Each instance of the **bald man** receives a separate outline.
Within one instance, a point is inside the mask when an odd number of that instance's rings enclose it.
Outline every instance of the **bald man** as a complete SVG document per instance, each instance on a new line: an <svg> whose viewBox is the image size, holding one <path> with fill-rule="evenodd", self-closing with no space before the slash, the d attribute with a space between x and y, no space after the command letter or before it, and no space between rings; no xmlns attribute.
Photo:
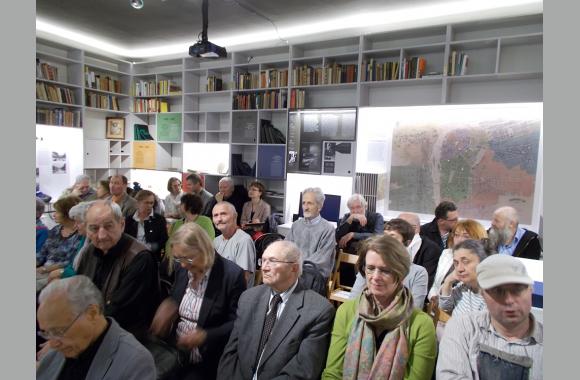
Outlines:
<svg viewBox="0 0 580 380"><path fill-rule="evenodd" d="M428 288L430 289L434 281L435 276L440 255L441 255L440 247L429 239L427 238L422 238L420 234L420 220L417 214L411 213L402 213L397 216L409 223L414 228L415 234L411 242L407 248L411 257L412 263L423 267L426 269L428 276Z"/></svg>
<svg viewBox="0 0 580 380"><path fill-rule="evenodd" d="M539 260L542 252L542 248L537 234L531 231L519 227L519 217L517 211L512 207L507 206L499 208L494 212L490 230L488 231L490 240L496 246L499 254L506 254L516 257Z"/></svg>

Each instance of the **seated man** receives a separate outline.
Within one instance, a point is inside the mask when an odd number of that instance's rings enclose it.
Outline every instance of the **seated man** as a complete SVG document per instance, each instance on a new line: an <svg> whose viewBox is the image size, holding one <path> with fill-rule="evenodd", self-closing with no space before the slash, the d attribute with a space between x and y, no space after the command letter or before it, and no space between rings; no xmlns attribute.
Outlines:
<svg viewBox="0 0 580 380"><path fill-rule="evenodd" d="M90 186L90 176L82 174L77 176L74 183L71 187L66 189L61 196L62 197L73 195L79 197L83 201L91 201L97 199L97 194L95 189Z"/></svg>
<svg viewBox="0 0 580 380"><path fill-rule="evenodd" d="M533 280L528 276L524 264L519 260L510 256L496 254L484 259L477 267L477 277L488 311L452 317L447 324L440 346L436 372L437 380L456 379L523 379L538 380L543 378L543 325L535 319L531 312Z"/></svg>
<svg viewBox="0 0 580 380"><path fill-rule="evenodd" d="M216 237L213 242L216 251L223 257L235 263L243 269L246 282L248 288L253 286L256 261L256 254L254 242L249 235L237 227L236 223L237 213L233 205L228 202L223 201L216 204L213 209L213 222L215 226L222 234Z"/></svg>
<svg viewBox="0 0 580 380"><path fill-rule="evenodd" d="M49 349L41 358L37 368L36 379L93 379L156 380L156 372L152 355L136 340L134 336L126 331L112 318L103 316L103 296L90 279L85 276L76 276L66 279L53 281L40 293L38 313L39 334L47 340Z"/></svg>
<svg viewBox="0 0 580 380"><path fill-rule="evenodd" d="M403 285L409 289L413 297L413 303L416 308L423 309L424 304L428 290L428 275L426 269L419 265L411 263L408 275L403 280ZM414 229L409 223L402 219L392 219L385 224L385 229L384 234L388 235L399 241L407 248L415 233ZM350 295L351 299L361 294L366 284L365 278L358 272L356 280Z"/></svg>
<svg viewBox="0 0 580 380"><path fill-rule="evenodd" d="M447 240L450 232L457 222L459 217L456 205L452 202L448 201L443 201L438 204L435 210L435 218L430 222L425 224L420 227L420 233L423 238L428 238L439 246L439 253L447 248Z"/></svg>
<svg viewBox="0 0 580 380"><path fill-rule="evenodd" d="M347 206L350 212L346 214L339 222L336 232L336 239L338 246L346 252L353 254L356 253L359 243L374 234L379 235L383 234L383 227L384 223L383 216L379 213L367 211L367 202L361 194L354 193L347 201Z"/></svg>
<svg viewBox="0 0 580 380"><path fill-rule="evenodd" d="M488 234L493 246L497 248L498 253L511 255L517 257L539 260L542 252L542 248L537 234L523 228L519 227L519 219L517 211L512 207L507 206L499 208L493 213L493 219Z"/></svg>
<svg viewBox="0 0 580 380"><path fill-rule="evenodd" d="M335 248L334 229L332 225L320 215L324 203L325 197L320 188L306 188L302 194L302 207L304 217L295 221L285 239L295 243L303 253L304 259L312 262L318 266L320 272L327 281L333 268L335 257Z"/></svg>
<svg viewBox="0 0 580 380"><path fill-rule="evenodd" d="M192 193L197 195L201 198L202 202L202 211L206 205L210 202L213 197L213 194L206 190L203 186L201 177L197 173L193 173L188 175L186 179L187 188L187 192Z"/></svg>
<svg viewBox="0 0 580 380"><path fill-rule="evenodd" d="M205 204L203 214L211 218L213 212L213 208L218 202L227 201L235 207L237 214L236 224L240 226L240 220L243 209L243 205L250 200L248 196L247 191L242 185L235 186L232 177L224 177L220 179L218 186L219 192L215 194L213 198Z"/></svg>
<svg viewBox="0 0 580 380"><path fill-rule="evenodd" d="M276 241L267 247L262 257L262 267L264 284L247 290L239 299L237 316L234 327L219 364L218 379L235 379L240 380L285 378L294 379L317 379L321 375L330 341L330 334L335 310L326 299L313 291L304 289L298 279L301 273L302 255L296 244L286 241Z"/></svg>
<svg viewBox="0 0 580 380"><path fill-rule="evenodd" d="M99 200L93 202L86 212L86 222L87 236L91 243L80 259L78 266L77 273L87 275L103 293L105 301L104 312L106 316L112 316L125 329L132 333L139 339L143 338L149 326L159 301L159 284L157 268L153 256L146 246L124 232L125 221L119 206L109 200L105 201Z"/></svg>
<svg viewBox="0 0 580 380"><path fill-rule="evenodd" d="M110 199L121 207L123 217L132 216L137 209L137 201L133 198L127 193L128 181L126 177L122 175L114 175L110 177L109 188L112 195L106 199Z"/></svg>

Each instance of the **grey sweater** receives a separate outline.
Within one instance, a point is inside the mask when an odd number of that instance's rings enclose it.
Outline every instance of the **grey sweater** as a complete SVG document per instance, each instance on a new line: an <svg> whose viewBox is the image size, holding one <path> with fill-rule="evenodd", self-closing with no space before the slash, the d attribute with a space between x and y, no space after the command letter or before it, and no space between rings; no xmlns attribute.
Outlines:
<svg viewBox="0 0 580 380"><path fill-rule="evenodd" d="M303 259L313 262L318 266L323 277L327 279L329 278L333 268L335 256L335 246L334 227L328 221L323 218L316 224L309 224L302 218L293 223L291 228L285 239L294 242L300 248L303 253Z"/></svg>

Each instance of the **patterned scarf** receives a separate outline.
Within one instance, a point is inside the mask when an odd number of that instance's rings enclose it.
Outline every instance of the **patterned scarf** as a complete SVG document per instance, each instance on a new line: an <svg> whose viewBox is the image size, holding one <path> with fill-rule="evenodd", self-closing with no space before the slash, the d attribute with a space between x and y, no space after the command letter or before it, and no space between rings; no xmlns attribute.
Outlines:
<svg viewBox="0 0 580 380"><path fill-rule="evenodd" d="M413 311L413 303L411 294L406 287L402 287L396 294L394 299L388 307L381 311L369 291L365 289L359 298L358 315L350 335L345 356L343 371L343 379L354 380L382 379L399 380L404 378L409 355L408 338L409 319ZM376 337L380 336L384 331L386 334L377 352L376 345Z"/></svg>

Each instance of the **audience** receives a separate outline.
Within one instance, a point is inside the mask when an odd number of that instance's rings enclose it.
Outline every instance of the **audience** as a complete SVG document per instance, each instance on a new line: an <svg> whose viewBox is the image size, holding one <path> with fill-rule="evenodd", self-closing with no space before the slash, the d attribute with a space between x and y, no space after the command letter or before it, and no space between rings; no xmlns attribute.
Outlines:
<svg viewBox="0 0 580 380"><path fill-rule="evenodd" d="M98 200L91 204L86 213L87 236L91 242L79 261L77 273L88 276L103 293L105 303L104 314L113 318L125 329L134 334L137 339L142 340L150 324L151 319L158 304L159 283L157 269L152 255L147 247L129 235L124 233L125 220L119 205L111 201Z"/></svg>
<svg viewBox="0 0 580 380"><path fill-rule="evenodd" d="M212 217L213 207L219 202L226 201L232 204L235 208L237 215L236 225L240 225L240 222L243 206L249 200L248 193L242 185L235 186L232 177L224 177L219 180L218 187L219 191L205 205L203 214L209 217Z"/></svg>
<svg viewBox="0 0 580 380"><path fill-rule="evenodd" d="M37 367L36 376L37 380L60 379L112 379L135 380L156 380L156 372L152 356L133 336L125 330L112 318L103 316L104 307L103 296L90 279L84 276L76 276L68 279L53 281L40 293L38 313L39 334L48 341L48 350L42 357Z"/></svg>
<svg viewBox="0 0 580 380"><path fill-rule="evenodd" d="M215 379L219 360L233 328L239 297L246 288L242 269L232 262L215 253L210 239L201 227L193 223L186 223L170 239L171 248L175 262L181 264L176 270L175 280L170 296L160 304L150 329L154 335L165 340L173 347L179 348L180 357L178 368L171 368L177 372L177 379ZM156 364L160 366L162 357L156 357Z"/></svg>
<svg viewBox="0 0 580 380"><path fill-rule="evenodd" d="M419 265L425 268L428 274L428 287L432 286L437 271L438 263L441 251L439 246L427 238L422 238L420 234L420 220L417 214L411 213L402 213L397 217L408 222L415 229L415 234L407 249L411 257L412 263Z"/></svg>
<svg viewBox="0 0 580 380"><path fill-rule="evenodd" d="M248 195L250 200L243 205L241 218L240 219L242 228L245 228L247 223L265 223L271 214L271 206L262 199L265 191L265 187L260 181L252 181L248 188Z"/></svg>
<svg viewBox="0 0 580 380"><path fill-rule="evenodd" d="M43 287L48 281L48 275L51 271L65 267L72 261L75 254L81 238L75 221L69 218L69 210L74 206L81 202L80 198L76 196L67 196L61 198L54 203L54 219L58 224L48 232L48 236L45 242L37 256L37 290Z"/></svg>
<svg viewBox="0 0 580 380"><path fill-rule="evenodd" d="M448 240L448 246L451 248L446 248L441 254L438 263L434 281L432 286L429 291L428 297L431 302L438 305L438 298L439 290L445 278L450 272L452 270L453 262L453 247L458 244L468 239L479 240L487 238L487 233L482 225L476 221L471 219L466 219L458 222L452 230Z"/></svg>
<svg viewBox="0 0 580 380"><path fill-rule="evenodd" d="M96 194L96 199L106 199L106 198L111 196L109 185L109 181L105 180L100 180L97 185Z"/></svg>
<svg viewBox="0 0 580 380"><path fill-rule="evenodd" d="M383 217L380 213L372 212L367 210L367 202L363 196L355 193L347 200L347 206L350 212L344 215L338 224L336 232L336 238L339 248L348 253L355 254L360 242L374 235L382 235L384 223Z"/></svg>
<svg viewBox="0 0 580 380"><path fill-rule="evenodd" d="M419 309L413 307L412 297L408 289L401 282L408 274L411 262L408 253L401 243L389 236L381 236L368 239L362 245L357 265L360 273L364 273L368 286L359 297L345 302L338 308L334 323L329 351L322 379L398 379L429 380L432 376L436 358L436 343L435 330L431 318Z"/></svg>
<svg viewBox="0 0 580 380"><path fill-rule="evenodd" d="M305 289L299 281L302 267L302 254L294 243L286 241L275 241L267 247L262 257L263 285L250 289L243 293L239 300L237 316L232 333L219 363L218 379L229 379L250 380L254 378L267 379L283 378L296 379L319 379L324 366L324 362L330 339L330 331L335 311L327 300L312 290Z"/></svg>
<svg viewBox="0 0 580 380"><path fill-rule="evenodd" d="M304 217L297 220L293 223L289 232L284 239L295 243L303 253L305 259L315 264L326 281L329 278L333 268L335 256L335 248L334 229L332 225L320 215L324 203L325 197L320 188L306 188L302 193L302 208Z"/></svg>
<svg viewBox="0 0 580 380"><path fill-rule="evenodd" d="M542 252L542 248L537 234L523 228L519 227L519 219L517 211L512 207L501 207L494 212L489 235L491 241L497 248L498 254L505 254L523 258L539 260Z"/></svg>
<svg viewBox="0 0 580 380"><path fill-rule="evenodd" d="M422 237L429 239L438 245L440 251L448 247L447 244L447 240L450 232L457 222L459 217L456 205L452 202L448 201L442 201L435 209L435 216L432 221L421 226L420 231Z"/></svg>
<svg viewBox="0 0 580 380"><path fill-rule="evenodd" d="M111 196L106 199L110 199L121 207L123 217L132 216L137 209L137 201L133 198L127 193L128 181L126 177L122 175L114 175L110 177L109 187L110 187Z"/></svg>
<svg viewBox="0 0 580 380"><path fill-rule="evenodd" d="M79 197L83 201L89 201L97 199L97 194L95 190L90 186L90 176L82 174L76 177L75 182L70 188L65 189L65 190L60 197L73 196Z"/></svg>
<svg viewBox="0 0 580 380"><path fill-rule="evenodd" d="M153 208L155 201L155 194L148 190L140 190L135 197L137 204L137 209L134 214L125 218L125 233L133 237L146 246L153 255L156 261L160 262L162 258L162 252L168 239L167 226L166 219L161 215L154 212Z"/></svg>
<svg viewBox="0 0 580 380"><path fill-rule="evenodd" d="M45 210L46 206L45 202L40 199L41 198L36 197L36 254L38 255L48 236L48 229L41 220L41 218Z"/></svg>
<svg viewBox="0 0 580 380"><path fill-rule="evenodd" d="M413 303L416 308L422 309L424 304L427 293L428 276L426 270L421 266L411 263L409 270L409 274L403 279L403 285L410 290L413 299ZM392 237L407 247L411 241L415 233L413 227L407 222L401 219L392 219L385 224L384 234ZM365 279L361 273L357 273L355 283L350 294L350 298L358 297L362 292L366 284Z"/></svg>
<svg viewBox="0 0 580 380"><path fill-rule="evenodd" d="M256 254L254 242L249 235L237 227L236 223L237 213L233 205L228 202L222 201L213 206L213 222L215 226L222 234L216 237L213 243L216 251L223 257L235 263L243 269L247 287L252 287L254 283L254 277L256 262Z"/></svg>
<svg viewBox="0 0 580 380"><path fill-rule="evenodd" d="M476 269L478 264L486 259L488 255L484 246L480 241L469 239L453 246L453 265L454 269L444 280L439 293L439 302L440 308L455 316L485 310L485 303L481 294L477 280Z"/></svg>
<svg viewBox="0 0 580 380"><path fill-rule="evenodd" d="M175 177L171 177L168 181L167 185L167 189L169 193L166 197L164 202L165 208L165 217L168 218L178 219L182 217L180 206L180 201L183 194L181 190L181 181Z"/></svg>
<svg viewBox="0 0 580 380"><path fill-rule="evenodd" d="M441 343L436 372L438 380L463 379L523 379L538 380L543 379L543 325L530 313L532 301L532 288L533 280L528 276L524 264L517 259L504 255L493 255L477 266L477 277L488 311L467 314L452 318L448 323Z"/></svg>
<svg viewBox="0 0 580 380"><path fill-rule="evenodd" d="M208 191L203 187L202 180L201 176L196 173L191 173L186 179L187 189L187 193L194 194L198 195L202 201L202 210L204 210L206 206L211 200L213 198L213 194ZM211 217L211 215L208 216Z"/></svg>

